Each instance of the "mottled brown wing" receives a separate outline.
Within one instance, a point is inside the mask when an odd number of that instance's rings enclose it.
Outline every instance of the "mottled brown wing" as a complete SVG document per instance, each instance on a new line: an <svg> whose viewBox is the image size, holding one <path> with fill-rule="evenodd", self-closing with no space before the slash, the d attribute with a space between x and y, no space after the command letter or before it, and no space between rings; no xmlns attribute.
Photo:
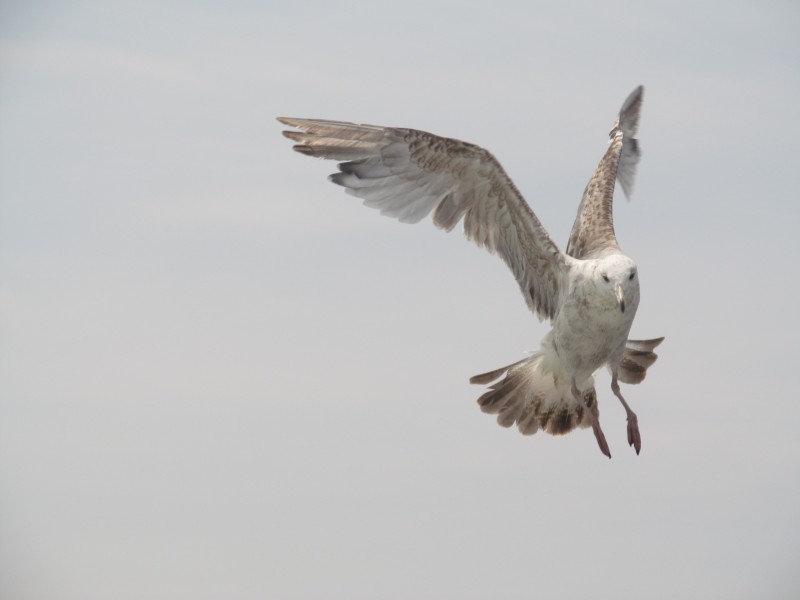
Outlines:
<svg viewBox="0 0 800 600"><path fill-rule="evenodd" d="M364 204L406 223L417 223L432 212L434 225L450 232L461 219L467 238L501 257L511 269L530 309L541 318L552 318L558 306L560 288L570 259L560 251L498 162L488 151L475 145L411 129L392 128L322 120L279 118L281 122L302 131L284 131L285 136L296 142L294 150L307 155L341 161L338 172L329 178L363 200Z"/></svg>
<svg viewBox="0 0 800 600"><path fill-rule="evenodd" d="M628 97L623 104L610 134L611 142L606 152L585 189L571 233L566 251L568 255L580 259L595 258L607 253L619 251L613 224L613 200L615 181L618 179L627 197L632 193L636 167L640 157L639 145L634 136L638 128L638 123L643 97L643 87L639 86Z"/></svg>

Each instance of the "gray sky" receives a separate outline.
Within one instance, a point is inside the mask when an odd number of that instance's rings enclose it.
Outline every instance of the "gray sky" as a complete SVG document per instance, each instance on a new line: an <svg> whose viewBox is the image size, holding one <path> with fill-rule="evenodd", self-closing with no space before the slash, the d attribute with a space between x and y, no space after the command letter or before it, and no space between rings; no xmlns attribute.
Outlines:
<svg viewBox="0 0 800 600"><path fill-rule="evenodd" d="M800 451L797 370L800 151L800 9L795 2L427 2L86 2L3 2L0 17L0 597L21 600L258 599L789 598L800 594ZM275 116L319 117L419 128L481 144L496 155L562 248L585 184L605 148L620 103L638 83L647 87L639 136L644 150L633 200L616 204L616 229L623 249L639 263L643 288L633 337L668 336L645 383L624 389L640 420L644 448L638 458L625 442L625 417L604 373L599 376L601 416L614 460L601 456L589 429L560 438L504 430L477 408L469 376L519 359L548 330L528 310L502 261L426 223L411 227L381 217L324 179L336 166L293 154Z"/></svg>

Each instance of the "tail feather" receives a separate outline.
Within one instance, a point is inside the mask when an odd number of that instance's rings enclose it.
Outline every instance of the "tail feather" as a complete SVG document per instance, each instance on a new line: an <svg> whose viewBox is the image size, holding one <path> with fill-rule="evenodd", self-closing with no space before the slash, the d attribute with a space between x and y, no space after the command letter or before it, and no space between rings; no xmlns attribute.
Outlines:
<svg viewBox="0 0 800 600"><path fill-rule="evenodd" d="M512 426L517 420L525 407L525 403L521 402L509 402L498 414L497 421L500 426L508 428Z"/></svg>
<svg viewBox="0 0 800 600"><path fill-rule="evenodd" d="M521 434L530 435L541 429L553 435L565 434L577 427L589 427L591 418L583 406L575 400L564 377L558 377L559 368L554 358L543 352L538 352L516 363L470 378L471 383L488 384L496 380L478 400L482 411L491 414L498 414L497 421L503 428L516 424ZM597 401L592 378L583 392L584 401L591 411L598 415Z"/></svg>
<svg viewBox="0 0 800 600"><path fill-rule="evenodd" d="M497 385L490 386L490 390L483 394L477 401L484 413L495 414L504 410L509 403L515 403L518 397L523 393L522 386L522 382L513 380L510 375L501 385Z"/></svg>
<svg viewBox="0 0 800 600"><path fill-rule="evenodd" d="M571 393L571 383L564 373L558 356L545 340L542 350L520 361L470 378L470 383L488 385L488 389L477 399L482 412L497 415L497 422L504 427L510 427L515 424L522 435L531 435L541 430L553 435L566 434L577 427L584 428L591 426L591 413L599 417L599 412L593 376L580 386L584 403L577 402ZM646 340L627 340L618 372L618 380L627 383L639 383L644 379L648 368L656 361L657 356L653 351L665 338Z"/></svg>
<svg viewBox="0 0 800 600"><path fill-rule="evenodd" d="M626 341L626 348L633 350L644 351L651 351L653 350L664 341L665 337L661 336L663 337L653 339L645 340L632 340L630 339Z"/></svg>
<svg viewBox="0 0 800 600"><path fill-rule="evenodd" d="M618 373L618 379L624 383L633 384L641 383L645 379L648 367L649 369L659 356L652 351L664 340L664 337L648 340L628 340L622 356Z"/></svg>
<svg viewBox="0 0 800 600"><path fill-rule="evenodd" d="M519 431L524 435L531 435L536 433L539 428L539 424L534 404L532 403L528 403L524 407L520 415L518 416L517 421Z"/></svg>
<svg viewBox="0 0 800 600"><path fill-rule="evenodd" d="M497 379L509 370L524 362L529 359L523 359L521 360L501 368L471 377L469 382L473 384L487 384Z"/></svg>

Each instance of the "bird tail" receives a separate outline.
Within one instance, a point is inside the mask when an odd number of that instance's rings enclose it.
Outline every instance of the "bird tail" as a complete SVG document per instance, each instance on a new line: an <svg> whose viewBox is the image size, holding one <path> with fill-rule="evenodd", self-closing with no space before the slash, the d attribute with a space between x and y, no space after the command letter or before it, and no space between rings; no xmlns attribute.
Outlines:
<svg viewBox="0 0 800 600"><path fill-rule="evenodd" d="M627 340L623 353L618 374L619 381L630 384L636 384L640 383L645 379L648 367L649 369L659 356L652 351L666 338L662 337L660 338L645 340Z"/></svg>
<svg viewBox="0 0 800 600"><path fill-rule="evenodd" d="M484 413L498 414L497 421L502 427L509 427L515 423L522 435L532 435L540 429L554 435L566 434L577 427L585 428L591 425L591 418L584 406L578 403L572 395L570 382L561 374L562 370L558 356L543 349L527 358L507 366L472 377L469 383L488 384L495 381L477 401ZM582 391L584 402L594 414L599 415L593 378L589 378Z"/></svg>

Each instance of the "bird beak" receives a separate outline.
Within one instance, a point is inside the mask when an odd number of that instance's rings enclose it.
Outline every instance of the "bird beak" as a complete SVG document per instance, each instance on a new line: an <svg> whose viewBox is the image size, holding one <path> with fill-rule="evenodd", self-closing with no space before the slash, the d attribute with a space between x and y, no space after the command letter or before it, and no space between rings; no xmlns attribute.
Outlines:
<svg viewBox="0 0 800 600"><path fill-rule="evenodd" d="M615 293L621 312L625 313L625 302L623 293L623 289L621 284L617 284L615 287Z"/></svg>

